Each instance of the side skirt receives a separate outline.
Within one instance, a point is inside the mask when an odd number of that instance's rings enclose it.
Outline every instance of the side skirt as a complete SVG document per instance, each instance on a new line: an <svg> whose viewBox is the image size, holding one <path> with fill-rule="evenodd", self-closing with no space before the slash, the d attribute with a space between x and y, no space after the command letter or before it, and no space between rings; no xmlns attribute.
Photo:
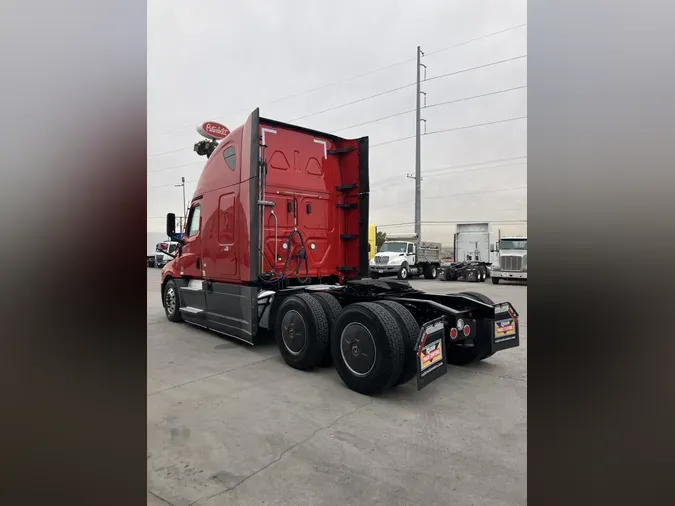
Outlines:
<svg viewBox="0 0 675 506"><path fill-rule="evenodd" d="M228 336L253 344L258 330L258 306L257 301L258 291L257 287L221 283L206 281L206 305L205 318L207 328Z"/></svg>

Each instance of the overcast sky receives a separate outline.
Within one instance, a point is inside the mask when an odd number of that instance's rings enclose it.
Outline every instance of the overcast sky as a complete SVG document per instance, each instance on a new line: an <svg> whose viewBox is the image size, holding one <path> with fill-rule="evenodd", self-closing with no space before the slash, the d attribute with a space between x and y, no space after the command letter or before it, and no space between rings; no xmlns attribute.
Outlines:
<svg viewBox="0 0 675 506"><path fill-rule="evenodd" d="M173 186L182 176L195 183L205 162L191 150L199 138L194 126L207 120L219 121L232 128L239 126L253 109L260 107L262 116L287 121L414 82L415 60L290 99L276 100L416 57L416 45L428 53L527 22L525 0L435 0L399 1L383 0L327 2L300 0L238 2L223 0L148 0L148 231L162 231L166 212L182 212L182 190ZM434 134L422 138L422 219L426 221L490 221L512 234L524 230L527 211L527 119ZM371 148L371 222L388 232L413 231L414 226L385 227L389 225L414 221L414 180L404 177L415 170L414 138ZM347 137L369 136L371 145L415 135L414 112L348 129L343 128L415 108L415 86L400 91L297 121L301 125ZM527 116L527 89L523 88L423 110L429 132ZM521 59L430 81L422 85L430 105L527 85L527 58ZM429 78L527 54L526 26L423 57ZM422 226L424 239L451 244L455 224ZM185 190L189 201L196 184L188 183Z"/></svg>

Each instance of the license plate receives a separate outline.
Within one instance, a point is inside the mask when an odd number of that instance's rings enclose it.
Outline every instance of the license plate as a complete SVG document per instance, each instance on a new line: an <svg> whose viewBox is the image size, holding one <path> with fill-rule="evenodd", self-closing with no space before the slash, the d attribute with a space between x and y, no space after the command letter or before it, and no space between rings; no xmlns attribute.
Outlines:
<svg viewBox="0 0 675 506"><path fill-rule="evenodd" d="M513 318L509 318L501 320L495 322L495 343L498 343L509 340L514 339L516 335L516 326L515 322Z"/></svg>
<svg viewBox="0 0 675 506"><path fill-rule="evenodd" d="M382 270L377 270L379 271L377 272L381 274L385 272Z"/></svg>

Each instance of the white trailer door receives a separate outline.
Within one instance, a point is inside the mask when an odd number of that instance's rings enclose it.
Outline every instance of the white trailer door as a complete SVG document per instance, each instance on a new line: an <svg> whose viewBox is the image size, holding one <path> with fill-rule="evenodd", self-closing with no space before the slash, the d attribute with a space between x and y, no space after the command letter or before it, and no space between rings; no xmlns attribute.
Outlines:
<svg viewBox="0 0 675 506"><path fill-rule="evenodd" d="M489 239L489 233L488 224L480 224L459 224L457 227L457 241L455 257L456 261L463 261L468 260L490 262Z"/></svg>

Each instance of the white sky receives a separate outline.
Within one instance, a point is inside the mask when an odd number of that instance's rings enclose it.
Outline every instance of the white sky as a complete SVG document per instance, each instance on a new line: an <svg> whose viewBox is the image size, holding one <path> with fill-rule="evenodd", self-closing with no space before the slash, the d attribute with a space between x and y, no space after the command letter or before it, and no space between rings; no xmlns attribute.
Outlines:
<svg viewBox="0 0 675 506"><path fill-rule="evenodd" d="M287 100L279 99L415 57L417 44L428 53L527 22L525 0L419 0L415 2L383 0L327 2L297 0L244 2L220 0L148 0L148 231L162 231L166 212L181 213L182 190L173 186L183 177L195 183L206 160L192 152L192 145L200 139L194 126L207 120L219 121L232 128L239 126L253 109L260 107L262 116L287 121L416 81L414 61ZM527 119L443 133L422 138L422 211L422 221L490 221L509 233L525 232L527 209ZM414 139L371 148L371 223L380 226L414 221L414 181L404 176L414 172ZM414 113L337 132L341 128L415 108L415 86L399 91L296 122L302 125L352 138L368 135L373 144L414 135ZM527 116L527 89L521 89L423 110L429 132ZM429 105L527 85L527 58L422 83ZM424 57L428 78L527 54L526 26ZM424 239L451 244L455 225L422 225ZM411 232L414 225L381 228L388 232ZM186 184L186 194L189 201L196 184ZM481 162L520 158L477 165Z"/></svg>

